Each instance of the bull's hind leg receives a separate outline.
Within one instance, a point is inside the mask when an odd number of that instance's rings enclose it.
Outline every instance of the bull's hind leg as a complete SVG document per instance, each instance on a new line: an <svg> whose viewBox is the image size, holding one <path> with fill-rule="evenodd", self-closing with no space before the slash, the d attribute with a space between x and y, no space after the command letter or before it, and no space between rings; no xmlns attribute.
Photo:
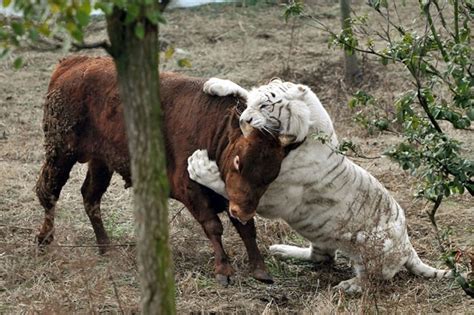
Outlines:
<svg viewBox="0 0 474 315"><path fill-rule="evenodd" d="M62 188L67 181L71 170L76 161L76 159L73 154L66 153L64 154L56 154L52 156L47 155L45 164L43 166L38 180L36 186L36 193L39 200L45 211L45 215L43 224L37 237L37 241L40 246L50 244L54 238L54 228L55 206L60 194Z"/></svg>
<svg viewBox="0 0 474 315"><path fill-rule="evenodd" d="M83 197L84 207L92 225L99 247L99 252L102 254L106 252L107 246L110 242L102 221L100 206L101 199L107 188L110 182L112 172L102 161L96 160L91 160L88 165L88 171L84 182L81 188L81 192Z"/></svg>
<svg viewBox="0 0 474 315"><path fill-rule="evenodd" d="M215 270L216 280L223 285L228 285L230 281L230 277L235 273L229 261L229 259L223 247L222 241L223 229L222 223L217 214L213 210L207 202L197 197L193 202L184 202L185 205L194 217L201 225L213 248L215 257Z"/></svg>
<svg viewBox="0 0 474 315"><path fill-rule="evenodd" d="M224 285L228 285L230 281L230 277L234 274L234 270L231 265L228 257L223 247L222 242L223 227L221 222L218 216L214 215L213 217L207 220L200 222L207 236L211 242L215 255L215 269L216 279L220 284Z"/></svg>
<svg viewBox="0 0 474 315"><path fill-rule="evenodd" d="M264 261L256 242L256 231L254 219L249 220L245 225L242 224L237 220L233 218L229 215L230 220L238 232L243 241L247 251L250 266L250 270L254 278L260 281L267 283L273 283L273 280L271 276L268 272Z"/></svg>

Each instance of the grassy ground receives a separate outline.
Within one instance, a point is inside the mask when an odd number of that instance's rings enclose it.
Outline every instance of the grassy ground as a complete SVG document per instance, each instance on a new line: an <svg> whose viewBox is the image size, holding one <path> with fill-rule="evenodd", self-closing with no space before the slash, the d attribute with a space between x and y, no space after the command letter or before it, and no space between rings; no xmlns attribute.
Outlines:
<svg viewBox="0 0 474 315"><path fill-rule="evenodd" d="M130 189L124 190L122 180L116 175L103 201L103 215L115 248L104 256L98 255L91 226L83 210L79 188L86 174L84 165L76 165L58 203L56 240L46 253L38 253L33 239L42 220L43 213L33 190L43 159L41 119L43 99L51 72L58 59L66 54L59 52L37 52L26 49L22 53L26 62L24 69L14 71L10 66L12 60L1 61L0 69L0 313L49 313L138 312L139 297ZM231 6L211 6L190 10L175 10L167 13L168 24L162 28L162 39L180 49L174 58L161 64L162 69L178 71L197 76L229 78L247 87L260 84L275 76L307 84L316 92L332 116L340 138L349 138L360 146L365 155L376 156L397 140L396 136L385 134L369 135L352 122L353 114L345 105L352 92L361 87L375 94L387 109L407 82L400 69L364 61L364 83L358 87L351 87L342 81L341 53L327 48L326 35L304 23L296 24L290 52L291 27L282 21L280 6L235 7ZM333 267L313 265L292 260L281 261L269 256L267 249L273 243L305 244L304 240L289 229L284 223L257 218L259 243L275 281L275 285L264 285L249 278L244 247L226 218L224 244L237 271L233 285L223 289L213 280L213 255L207 239L196 222L178 202L170 201L170 233L175 265L177 306L179 313L197 312L276 313L390 312L397 313L472 313L474 304L449 280L426 280L402 271L392 281L376 284L359 297L348 297L330 288L353 274L347 261L342 256ZM413 197L417 184L415 179L402 171L387 159L356 160L377 177L390 190L405 209L412 242L422 258L434 266L442 266L431 226L425 213L429 206ZM472 201L467 194L445 201L439 211L439 225L454 230L451 238L459 247L472 250L474 246L473 228L474 214ZM329 25L339 26L338 6L330 1L320 1L311 5L316 14ZM90 40L104 37L104 23L99 21L91 27ZM175 58L189 57L193 65L191 69L177 68ZM461 134L471 155L473 139ZM407 8L403 18L412 19L416 10ZM100 51L88 51L87 54L104 54Z"/></svg>

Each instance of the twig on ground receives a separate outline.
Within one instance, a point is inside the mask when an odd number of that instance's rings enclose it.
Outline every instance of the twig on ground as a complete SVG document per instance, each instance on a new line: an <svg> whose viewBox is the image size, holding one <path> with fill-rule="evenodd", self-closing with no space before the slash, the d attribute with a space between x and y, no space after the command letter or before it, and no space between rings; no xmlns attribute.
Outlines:
<svg viewBox="0 0 474 315"><path fill-rule="evenodd" d="M180 208L173 216L169 222L169 226L176 218L185 208L184 206Z"/></svg>
<svg viewBox="0 0 474 315"><path fill-rule="evenodd" d="M110 281L111 281L114 292L118 305L119 309L121 314L125 314L123 310L121 302L119 297L118 290L116 286L116 284L111 273L110 274L110 270L108 270L109 276Z"/></svg>

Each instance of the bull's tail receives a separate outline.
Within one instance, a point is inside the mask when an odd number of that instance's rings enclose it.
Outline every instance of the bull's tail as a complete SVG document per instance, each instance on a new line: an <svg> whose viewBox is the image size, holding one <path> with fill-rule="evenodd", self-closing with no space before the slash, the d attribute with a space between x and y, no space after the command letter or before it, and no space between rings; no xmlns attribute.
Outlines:
<svg viewBox="0 0 474 315"><path fill-rule="evenodd" d="M428 278L439 278L437 279L446 278L453 278L454 276L452 271L448 270L437 269L430 266L422 262L418 255L412 246L411 252L405 266L408 270L414 274Z"/></svg>

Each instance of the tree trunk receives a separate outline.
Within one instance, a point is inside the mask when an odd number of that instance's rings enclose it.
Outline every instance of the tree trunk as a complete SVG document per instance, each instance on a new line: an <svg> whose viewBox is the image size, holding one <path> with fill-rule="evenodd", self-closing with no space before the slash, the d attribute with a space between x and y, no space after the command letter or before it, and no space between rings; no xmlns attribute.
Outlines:
<svg viewBox="0 0 474 315"><path fill-rule="evenodd" d="M358 64L357 58L354 52L350 52L344 49L345 65L345 77L346 81L351 82L360 80L362 74ZM351 27L350 17L351 13L350 0L340 0L341 21L342 29L345 30L350 30L352 26Z"/></svg>
<svg viewBox="0 0 474 315"><path fill-rule="evenodd" d="M139 271L142 289L142 314L175 314L175 290L171 256L169 248L168 215L167 203L169 188L166 170L165 151L161 126L163 118L159 102L158 47L158 26L150 23L145 18L139 19L145 30L143 39L138 38L135 31L137 21L125 24L126 11L116 7L111 15L107 19L107 25L111 46L110 52L115 62L118 75L118 85L123 105L130 152L135 214L138 232L137 249Z"/></svg>

